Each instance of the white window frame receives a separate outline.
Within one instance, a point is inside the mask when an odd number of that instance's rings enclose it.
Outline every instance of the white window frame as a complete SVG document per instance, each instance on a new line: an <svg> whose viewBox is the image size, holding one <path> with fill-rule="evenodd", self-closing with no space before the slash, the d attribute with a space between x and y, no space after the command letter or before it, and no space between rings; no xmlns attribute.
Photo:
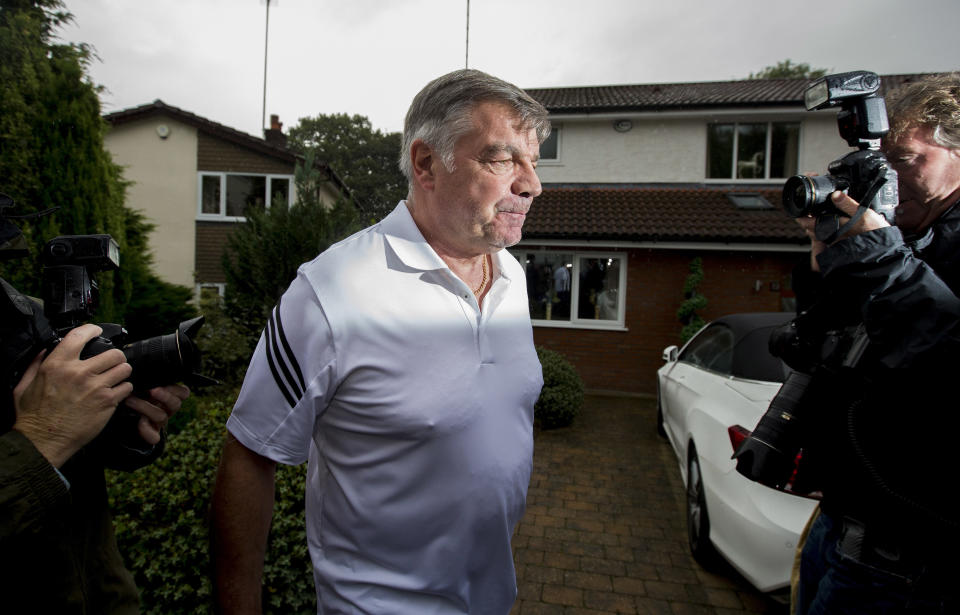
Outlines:
<svg viewBox="0 0 960 615"><path fill-rule="evenodd" d="M223 172L201 171L197 173L197 220L243 222L247 219L243 216L226 216L227 180L228 176L261 177L266 177L266 187L265 204L269 209L270 203L270 197L273 193L272 188L272 182L276 179L283 179L289 181L288 200L288 206L293 205L295 188L294 175L255 173ZM203 213L203 180L205 176L220 177L220 193L219 214Z"/></svg>
<svg viewBox="0 0 960 615"><path fill-rule="evenodd" d="M705 182L718 182L727 183L731 182L752 183L768 182L781 183L787 178L769 178L770 173L773 124L794 124L798 126L797 157L799 162L801 142L803 134L803 122L798 120L790 120L784 119L763 121L744 119L744 120L708 122L707 127L707 133L705 137L705 151L706 157L704 171ZM765 139L764 164L763 178L737 178L739 128L740 124L766 124L767 129ZM707 177L707 170L710 161L709 132L711 126L729 124L733 124L732 159L730 177L723 178L717 177Z"/></svg>
<svg viewBox="0 0 960 615"><path fill-rule="evenodd" d="M557 141L557 154L555 158L539 158L538 165L558 165L562 163L562 152L563 130L563 124L552 124L551 136L555 134Z"/></svg>
<svg viewBox="0 0 960 615"><path fill-rule="evenodd" d="M573 249L553 248L549 249L537 248L528 248L520 244L509 250L518 259L526 272L525 254L534 253L538 255L545 254L569 255L572 259L570 274L570 320L531 319L533 326L538 327L613 330L626 331L625 319L627 288L627 276L628 254L624 252L578 251ZM583 319L578 317L579 309L580 262L582 258L604 259L619 259L620 265L617 291L618 295L617 318L613 320Z"/></svg>
<svg viewBox="0 0 960 615"><path fill-rule="evenodd" d="M195 283L194 303L199 307L201 299L201 289L208 288L216 289L218 295L222 301L225 295L225 291L226 283L218 283L205 282L201 283Z"/></svg>

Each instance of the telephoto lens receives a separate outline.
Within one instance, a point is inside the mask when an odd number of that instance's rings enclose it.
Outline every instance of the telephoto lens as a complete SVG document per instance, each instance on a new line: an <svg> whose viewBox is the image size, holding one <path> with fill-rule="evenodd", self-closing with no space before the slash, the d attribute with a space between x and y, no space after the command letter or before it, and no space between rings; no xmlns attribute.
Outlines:
<svg viewBox="0 0 960 615"><path fill-rule="evenodd" d="M812 376L794 370L788 377L751 434L741 445L733 456L737 460L736 470L748 479L781 490L793 474L796 457L800 450L803 433L801 417L805 410L805 399Z"/></svg>

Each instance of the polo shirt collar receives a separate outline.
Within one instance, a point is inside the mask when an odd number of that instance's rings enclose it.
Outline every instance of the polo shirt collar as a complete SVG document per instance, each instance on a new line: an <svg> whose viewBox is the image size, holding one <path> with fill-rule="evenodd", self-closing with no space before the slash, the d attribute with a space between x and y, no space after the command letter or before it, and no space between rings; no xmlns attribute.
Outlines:
<svg viewBox="0 0 960 615"><path fill-rule="evenodd" d="M381 229L388 243L404 264L412 268L425 271L443 269L448 269L446 264L426 241L412 217L406 205L406 201L402 200L394 210L385 218L381 222ZM502 249L492 255L496 259L498 272L505 278L509 280L502 261Z"/></svg>
<svg viewBox="0 0 960 615"><path fill-rule="evenodd" d="M443 269L447 266L426 241L412 217L406 205L406 201L402 200L398 205L381 223L381 229L388 243L404 264L412 268L425 271Z"/></svg>

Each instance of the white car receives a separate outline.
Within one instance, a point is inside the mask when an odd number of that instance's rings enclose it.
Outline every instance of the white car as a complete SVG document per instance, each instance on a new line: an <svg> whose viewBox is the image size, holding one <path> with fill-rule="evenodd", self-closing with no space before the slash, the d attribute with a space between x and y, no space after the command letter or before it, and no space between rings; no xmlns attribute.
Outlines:
<svg viewBox="0 0 960 615"><path fill-rule="evenodd" d="M722 317L705 326L679 350L675 345L664 349L665 365L658 370L658 428L668 439L675 452L686 489L688 534L691 551L700 564L710 566L718 553L760 591L769 592L787 587L799 536L817 501L782 492L751 481L737 472L732 455L742 441L756 425L780 387L790 369L770 354L767 345L770 332L795 317L793 313L748 313Z"/></svg>

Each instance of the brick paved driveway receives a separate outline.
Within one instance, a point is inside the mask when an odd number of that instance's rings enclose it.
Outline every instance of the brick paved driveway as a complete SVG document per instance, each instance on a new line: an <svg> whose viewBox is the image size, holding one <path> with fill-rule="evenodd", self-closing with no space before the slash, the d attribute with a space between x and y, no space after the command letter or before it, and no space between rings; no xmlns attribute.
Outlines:
<svg viewBox="0 0 960 615"><path fill-rule="evenodd" d="M655 399L587 395L584 411L571 428L538 432L535 437L534 467L526 514L513 541L520 594L511 615L563 614L574 615L617 613L644 614L706 614L729 615L748 613L786 614L787 608L759 594L730 569L707 573L694 562L687 549L683 489L679 471L669 445L655 434Z"/></svg>

